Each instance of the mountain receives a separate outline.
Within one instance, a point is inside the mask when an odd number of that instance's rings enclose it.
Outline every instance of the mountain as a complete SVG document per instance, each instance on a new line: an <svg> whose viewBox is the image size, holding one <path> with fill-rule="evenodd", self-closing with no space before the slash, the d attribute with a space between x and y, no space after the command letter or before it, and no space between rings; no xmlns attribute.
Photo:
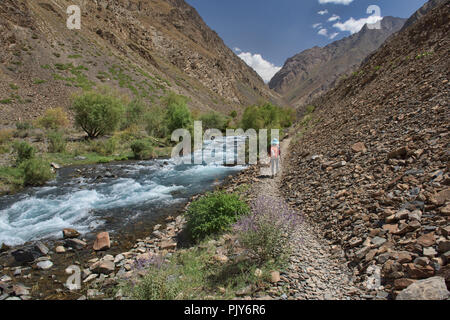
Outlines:
<svg viewBox="0 0 450 320"><path fill-rule="evenodd" d="M81 88L88 89L103 84L117 88L132 97L138 96L152 103L158 103L160 97L171 91L191 97L190 108L201 111L213 109L227 113L232 110L264 99L277 103L282 103L279 96L268 88L260 77L227 47L219 36L206 25L196 10L182 0L153 0L149 1L125 0L66 1L62 0L1 0L0 5L0 96L1 124L38 117L46 108L60 106L67 107L70 102L70 96ZM66 26L68 5L77 4L81 9L81 30L69 30Z"/></svg>
<svg viewBox="0 0 450 320"><path fill-rule="evenodd" d="M409 26L391 37L352 75L338 83L336 87L310 102L317 108L297 125L286 163L282 184L285 198L321 227L317 234L326 238L338 256L344 257L363 288L380 274L382 287L371 291L373 296L394 298L403 290L416 281L436 276L444 277L450 289L450 265L447 260L450 247L449 217L450 213L450 169L449 165L450 89L449 75L450 65L450 0L429 11ZM437 300L436 290L424 285L424 297Z"/></svg>
<svg viewBox="0 0 450 320"><path fill-rule="evenodd" d="M426 14L435 7L444 3L449 0L430 0L426 3L411 16L405 23L402 29L405 29L413 24L423 16Z"/></svg>
<svg viewBox="0 0 450 320"><path fill-rule="evenodd" d="M358 67L366 56L380 47L381 44L392 34L400 30L406 20L405 19L390 17L384 17L381 23L381 30L369 29L366 24L359 32L340 40L334 42L324 47L315 47L304 51L287 60L283 67L270 81L269 87L284 96L286 100L295 106L298 106L306 103L313 98L325 92L330 88L342 77L349 74Z"/></svg>

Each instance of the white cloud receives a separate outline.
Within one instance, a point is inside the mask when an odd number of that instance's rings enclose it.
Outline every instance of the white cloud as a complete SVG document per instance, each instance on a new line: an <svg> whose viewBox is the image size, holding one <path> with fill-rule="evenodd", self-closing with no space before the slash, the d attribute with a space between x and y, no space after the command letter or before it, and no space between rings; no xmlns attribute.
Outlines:
<svg viewBox="0 0 450 320"><path fill-rule="evenodd" d="M327 29L323 28L319 30L318 34L324 36L328 36L328 32Z"/></svg>
<svg viewBox="0 0 450 320"><path fill-rule="evenodd" d="M352 17L346 21L342 23L340 22L334 24L333 26L341 31L347 31L353 34L360 31L365 24L373 24L383 19L382 17L378 16L371 16L367 18L363 18L356 20Z"/></svg>
<svg viewBox="0 0 450 320"><path fill-rule="evenodd" d="M340 16L339 16L335 14L333 14L328 20L328 22L332 22L335 21L340 20Z"/></svg>
<svg viewBox="0 0 450 320"><path fill-rule="evenodd" d="M276 66L270 62L263 59L263 57L259 54L253 54L249 52L243 52L238 55L243 61L257 72L261 77L267 84L272 78L281 68Z"/></svg>
<svg viewBox="0 0 450 320"><path fill-rule="evenodd" d="M317 23L312 26L314 29L318 28L322 26L322 23Z"/></svg>
<svg viewBox="0 0 450 320"><path fill-rule="evenodd" d="M328 10L326 9L318 12L319 15L323 15L328 14Z"/></svg>
<svg viewBox="0 0 450 320"><path fill-rule="evenodd" d="M355 0L319 0L319 3L322 4L326 4L330 3L335 4L339 4L348 5L354 1Z"/></svg>
<svg viewBox="0 0 450 320"><path fill-rule="evenodd" d="M242 52L242 50L240 48L236 47L235 46L234 51L240 53L238 52Z"/></svg>
<svg viewBox="0 0 450 320"><path fill-rule="evenodd" d="M329 39L332 39L330 40L334 39L338 34L339 36L339 32L336 32L332 34L329 36Z"/></svg>

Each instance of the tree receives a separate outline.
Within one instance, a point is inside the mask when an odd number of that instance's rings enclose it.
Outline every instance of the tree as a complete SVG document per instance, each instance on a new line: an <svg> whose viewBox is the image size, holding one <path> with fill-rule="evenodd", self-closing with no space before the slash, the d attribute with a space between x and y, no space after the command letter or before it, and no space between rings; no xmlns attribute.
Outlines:
<svg viewBox="0 0 450 320"><path fill-rule="evenodd" d="M202 121L203 128L208 129L218 129L222 131L225 130L229 122L227 118L223 115L217 112L213 111L208 113L207 113L200 116L200 120Z"/></svg>
<svg viewBox="0 0 450 320"><path fill-rule="evenodd" d="M167 107L166 120L167 125L169 132L173 132L174 130L183 128L188 129L193 125L193 119L191 113L187 106L188 99L183 96L172 93L164 99L164 101Z"/></svg>
<svg viewBox="0 0 450 320"><path fill-rule="evenodd" d="M124 104L121 99L110 94L99 93L90 91L83 93L75 98L73 102L72 109L75 114L75 123L88 134L89 138L95 138L111 132L115 130L120 122L122 116L124 112Z"/></svg>

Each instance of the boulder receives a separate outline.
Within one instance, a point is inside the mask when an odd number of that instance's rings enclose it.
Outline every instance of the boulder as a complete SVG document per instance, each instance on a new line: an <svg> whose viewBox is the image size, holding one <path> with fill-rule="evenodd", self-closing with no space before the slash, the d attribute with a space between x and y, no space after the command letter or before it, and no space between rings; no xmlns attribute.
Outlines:
<svg viewBox="0 0 450 320"><path fill-rule="evenodd" d="M53 265L53 263L49 260L44 260L46 261L41 261L37 263L37 266L39 269L46 270L50 269Z"/></svg>
<svg viewBox="0 0 450 320"><path fill-rule="evenodd" d="M49 250L42 242L38 241L35 244L36 250L39 250L43 255L47 255L49 251Z"/></svg>
<svg viewBox="0 0 450 320"><path fill-rule="evenodd" d="M101 260L93 264L90 268L90 270L96 273L103 274L109 274L115 271L115 265L113 261L105 261Z"/></svg>
<svg viewBox="0 0 450 320"><path fill-rule="evenodd" d="M450 294L447 289L446 284L444 278L440 277L434 277L427 279L418 281L412 284L402 291L397 295L396 300L447 300Z"/></svg>
<svg viewBox="0 0 450 320"><path fill-rule="evenodd" d="M367 151L365 144L363 142L360 142L356 143L351 147L352 151L356 153L363 152L363 153Z"/></svg>
<svg viewBox="0 0 450 320"><path fill-rule="evenodd" d="M434 233L429 233L421 236L417 239L417 243L424 247L429 247L433 246L436 242L435 235Z"/></svg>
<svg viewBox="0 0 450 320"><path fill-rule="evenodd" d="M162 241L160 245L161 250L163 250L167 249L167 250L171 249L175 249L177 247L177 243L173 241L169 240L167 241Z"/></svg>
<svg viewBox="0 0 450 320"><path fill-rule="evenodd" d="M270 274L270 281L273 283L277 283L281 280L280 277L280 273L277 271L272 271Z"/></svg>
<svg viewBox="0 0 450 320"><path fill-rule="evenodd" d="M94 242L93 249L96 251L101 251L105 250L110 249L111 246L109 234L108 232L102 232L98 234L97 235L96 239Z"/></svg>
<svg viewBox="0 0 450 320"><path fill-rule="evenodd" d="M77 230L68 228L64 229L63 230L63 235L64 239L71 239L76 238L80 236L80 234Z"/></svg>
<svg viewBox="0 0 450 320"><path fill-rule="evenodd" d="M55 252L58 253L65 253L66 251L64 247L65 246L58 246L55 248Z"/></svg>
<svg viewBox="0 0 450 320"><path fill-rule="evenodd" d="M80 250L84 248L87 244L86 242L79 239L67 239L65 242L65 247L71 247L75 249Z"/></svg>

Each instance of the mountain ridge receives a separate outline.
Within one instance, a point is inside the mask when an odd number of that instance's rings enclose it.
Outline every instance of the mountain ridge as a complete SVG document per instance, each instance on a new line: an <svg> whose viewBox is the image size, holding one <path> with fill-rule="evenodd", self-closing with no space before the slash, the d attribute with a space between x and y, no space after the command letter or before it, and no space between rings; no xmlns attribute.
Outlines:
<svg viewBox="0 0 450 320"><path fill-rule="evenodd" d="M399 31L406 19L387 16L381 22L382 30L377 30L369 29L366 24L359 32L339 40L333 42L323 47L316 46L306 50L288 59L281 70L273 77L269 83L269 87L283 96L289 102L297 107L303 104L325 92L335 84L341 77L346 75L359 66L359 65L366 56L375 50L392 34Z"/></svg>
<svg viewBox="0 0 450 320"><path fill-rule="evenodd" d="M215 110L226 113L236 109L239 113L243 107L265 99L280 105L285 104L279 95L271 91L255 71L248 66L227 47L217 33L209 28L195 9L183 0L154 0L150 1L128 0L104 0L88 1L44 0L37 2L32 1L4 0L0 5L0 47L0 106L4 115L2 122L8 124L20 120L32 120L51 107L68 107L71 95L82 87L95 87L99 85L107 85L133 97L139 96L150 103L158 103L160 97L170 91L190 97L190 108L201 111ZM74 4L81 7L82 30L70 30L66 29L67 7Z"/></svg>

